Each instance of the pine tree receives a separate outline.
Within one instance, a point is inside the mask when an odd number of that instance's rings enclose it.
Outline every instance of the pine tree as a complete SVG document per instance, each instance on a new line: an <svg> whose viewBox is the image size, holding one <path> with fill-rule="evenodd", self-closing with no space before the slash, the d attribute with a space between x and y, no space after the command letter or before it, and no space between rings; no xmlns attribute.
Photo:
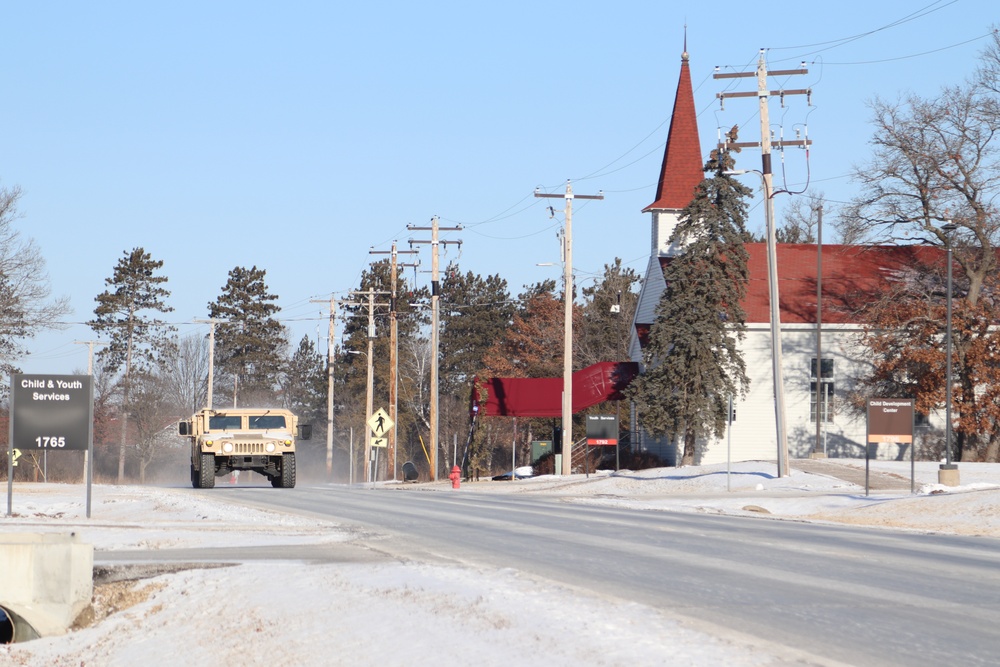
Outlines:
<svg viewBox="0 0 1000 667"><path fill-rule="evenodd" d="M634 290L640 279L634 270L622 267L621 258L616 258L614 264L604 266L604 274L600 282L582 289L583 300L581 326L575 329L574 356L580 367L584 368L596 363L607 361L625 361L629 359L629 345L633 318L639 297Z"/></svg>
<svg viewBox="0 0 1000 667"><path fill-rule="evenodd" d="M638 406L640 424L651 434L680 436L684 443L682 465L693 464L697 439L724 434L730 396L745 396L749 383L738 344L745 336L745 314L741 306L747 290L748 278L745 223L747 211L745 200L752 191L724 173L732 168L734 162L728 151L713 151L704 171L715 174L701 182L691 203L683 211L669 242L679 244L683 251L668 262L663 272L667 285L657 309L647 346L642 353L646 370L627 390Z"/></svg>
<svg viewBox="0 0 1000 667"><path fill-rule="evenodd" d="M216 330L216 349L215 353L216 381L225 381L233 396L233 404L278 405L276 394L284 361L284 354L287 347L287 333L284 326L274 317L281 309L276 303L278 297L270 292L264 280L266 272L254 266L250 268L236 267L230 271L227 283L217 301L208 305L209 317L220 320Z"/></svg>
<svg viewBox="0 0 1000 667"><path fill-rule="evenodd" d="M516 308L510 297L505 280L496 275L484 278L469 271L464 276L454 262L446 269L442 283L442 296L440 302L440 318L442 326L439 345L441 358L439 364L443 395L467 398L472 377L482 368L484 356L496 340L502 338L510 324Z"/></svg>
<svg viewBox="0 0 1000 667"><path fill-rule="evenodd" d="M151 317L149 313L165 313L174 310L164 302L171 294L164 286L168 277L154 274L163 266L162 260L154 260L142 247L124 253L114 268L112 276L104 281L110 288L96 297L95 318L87 324L98 334L108 335L111 341L99 353L100 360L111 373L122 371L120 433L118 468L118 484L124 481L125 458L128 418L131 407L130 387L135 373L148 373L162 357L173 353L175 345L172 335L174 328L161 320Z"/></svg>
<svg viewBox="0 0 1000 667"><path fill-rule="evenodd" d="M325 358L320 355L310 337L306 335L301 340L296 350L288 362L283 378L283 396L285 406L297 415L301 424L313 424L315 428L322 424L326 424L328 381ZM325 434L325 428L313 431L315 435Z"/></svg>

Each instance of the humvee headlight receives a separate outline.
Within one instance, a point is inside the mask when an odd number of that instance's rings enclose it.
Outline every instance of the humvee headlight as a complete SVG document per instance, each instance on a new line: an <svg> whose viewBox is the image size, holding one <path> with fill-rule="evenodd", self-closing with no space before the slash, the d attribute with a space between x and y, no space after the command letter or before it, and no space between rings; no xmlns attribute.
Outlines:
<svg viewBox="0 0 1000 667"><path fill-rule="evenodd" d="M275 444L272 442L268 442L265 448L267 452L274 452L275 450Z"/></svg>
<svg viewBox="0 0 1000 667"><path fill-rule="evenodd" d="M222 446L223 452L227 453L231 453L233 451L233 447L232 443L228 442L227 442Z"/></svg>

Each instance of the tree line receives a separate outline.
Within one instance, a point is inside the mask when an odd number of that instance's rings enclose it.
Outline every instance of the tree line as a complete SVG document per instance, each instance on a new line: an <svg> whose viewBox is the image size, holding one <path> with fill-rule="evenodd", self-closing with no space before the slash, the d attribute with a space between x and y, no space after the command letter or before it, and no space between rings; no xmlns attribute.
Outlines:
<svg viewBox="0 0 1000 667"><path fill-rule="evenodd" d="M908 94L893 100L870 100L874 130L871 157L854 170L858 193L836 213L837 227L843 244L921 244L950 249L954 257L953 374L956 460L1000 461L1000 287L997 269L1000 180L996 136L1000 126L1000 39L995 32L969 80L927 97ZM647 374L629 390L646 430L683 436L685 461L690 461L696 438L720 432L727 409L721 397L745 394L748 383L738 345L745 325L739 306L746 284L744 243L754 240L745 225L749 192L726 174L735 162L731 154L715 151L706 164L707 177L684 212L673 241L685 242L690 250L667 264L667 284L644 356ZM123 252L97 301L91 327L108 342L98 353L96 436L118 480L142 477L165 447L162 436L179 416L190 414L206 401L208 344L203 336L179 338L164 316L170 312L168 285L161 263L142 247ZM442 272L440 308L441 461L451 461L451 444L466 445L471 378L478 374L536 377L561 375L562 297L555 280L528 285L515 296L500 275L482 277L453 263ZM325 438L328 359L307 336L293 345L262 268L236 266L205 313L216 322L214 403L290 407L315 426L315 443ZM881 298L857 299L850 315L862 324L861 349L870 370L854 380L853 406L859 410L864 394L912 396L921 415L945 407L945 263L940 259L900 269L892 277L892 290ZM58 324L69 304L50 295L40 253L15 230L19 188L0 188L0 371L13 373L33 333ZM398 460L411 460L426 469L430 353L428 292L398 275L393 286L389 260L373 264L363 273L357 291L395 292L399 329ZM574 296L574 370L603 360L626 360L640 276L616 259ZM366 436L364 424L368 314L363 306L346 306L342 314L343 342L333 349L335 404L333 425L340 470L358 463L347 459L353 429L356 443ZM524 455L528 442L552 436L551 420L484 420L468 452L472 468L485 472L507 468L512 444ZM377 304L373 362L376 406L388 401L388 302ZM804 205L791 207L779 236L783 242L812 242L820 194L807 194Z"/></svg>

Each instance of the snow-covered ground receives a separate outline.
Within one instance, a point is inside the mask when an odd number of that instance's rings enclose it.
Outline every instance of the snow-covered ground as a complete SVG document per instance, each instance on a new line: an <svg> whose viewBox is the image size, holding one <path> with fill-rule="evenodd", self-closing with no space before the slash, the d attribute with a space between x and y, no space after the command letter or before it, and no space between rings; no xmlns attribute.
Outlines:
<svg viewBox="0 0 1000 667"><path fill-rule="evenodd" d="M250 562L226 568L192 569L97 587L93 620L63 636L0 647L0 664L23 666L185 665L189 667L243 665L522 665L804 665L793 656L737 636L713 638L646 607L585 594L515 572L419 564L307 564L295 562ZM864 488L827 476L795 472L790 477L776 478L773 462L734 463L729 475L724 465L538 478L517 481L464 483L457 492L446 482L411 486L413 492L556 494L566 500L646 510L744 514L938 532L1000 536L1000 464L960 464L962 487L937 486L937 463L917 463L917 493L864 494ZM230 547L325 543L352 540L351 532L335 523L252 510L227 504L223 494L192 493L184 488L93 486L92 519L85 519L85 489L82 485L18 484L14 486L12 517L0 516L0 532L75 531L99 550L199 546ZM872 470L910 478L909 462L872 462ZM831 460L839 465L864 468L864 461Z"/></svg>

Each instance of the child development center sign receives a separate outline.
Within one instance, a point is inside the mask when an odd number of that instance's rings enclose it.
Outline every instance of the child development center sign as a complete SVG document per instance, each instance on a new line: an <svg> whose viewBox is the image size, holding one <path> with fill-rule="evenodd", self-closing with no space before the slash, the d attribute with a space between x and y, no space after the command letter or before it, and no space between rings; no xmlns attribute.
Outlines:
<svg viewBox="0 0 1000 667"><path fill-rule="evenodd" d="M866 473L866 496L868 492L869 461L871 450L877 453L879 444L907 445L910 451L911 467L911 492L914 479L914 400L898 398L876 398L867 400Z"/></svg>

